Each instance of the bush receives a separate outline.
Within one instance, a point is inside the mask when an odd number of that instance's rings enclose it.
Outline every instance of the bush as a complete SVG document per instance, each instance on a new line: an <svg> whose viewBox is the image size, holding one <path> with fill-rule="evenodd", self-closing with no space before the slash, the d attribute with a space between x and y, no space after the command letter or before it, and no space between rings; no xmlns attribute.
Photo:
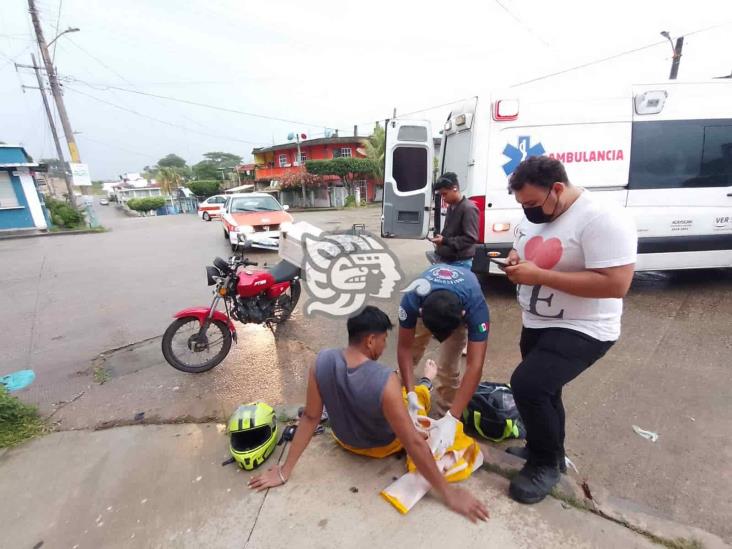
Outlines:
<svg viewBox="0 0 732 549"><path fill-rule="evenodd" d="M0 448L12 446L39 434L43 431L44 425L43 421L39 416L36 408L25 404L21 402L16 398L9 395L4 385L0 384Z"/></svg>
<svg viewBox="0 0 732 549"><path fill-rule="evenodd" d="M195 196L208 197L219 193L221 182L213 180L198 180L189 182L187 186Z"/></svg>
<svg viewBox="0 0 732 549"><path fill-rule="evenodd" d="M84 215L81 211L74 209L71 205L65 202L48 197L44 199L46 206L50 212L52 222L57 226L69 229L81 227L85 225L85 220Z"/></svg>
<svg viewBox="0 0 732 549"><path fill-rule="evenodd" d="M312 189L325 186L324 180L321 176L312 174L302 171L292 173L288 173L280 178L280 187L283 189L301 189L304 185L306 189Z"/></svg>
<svg viewBox="0 0 732 549"><path fill-rule="evenodd" d="M165 198L161 196L153 196L155 197L135 198L128 200L127 205L131 210L142 212L147 212L152 210L156 210L164 206L166 202Z"/></svg>
<svg viewBox="0 0 732 549"><path fill-rule="evenodd" d="M347 208L351 208L356 206L356 203L355 196L351 195L348 195L345 199L344 206Z"/></svg>

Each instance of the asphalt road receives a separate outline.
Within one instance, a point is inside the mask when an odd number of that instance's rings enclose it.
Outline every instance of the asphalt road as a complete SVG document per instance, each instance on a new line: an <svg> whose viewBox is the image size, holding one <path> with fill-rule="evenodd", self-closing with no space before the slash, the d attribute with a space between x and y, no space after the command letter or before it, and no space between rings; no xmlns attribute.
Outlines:
<svg viewBox="0 0 732 549"><path fill-rule="evenodd" d="M240 342L221 366L198 376L178 373L161 360L158 339L177 309L210 302L203 267L216 256L230 253L219 222L204 223L189 215L130 219L111 207L96 206L101 222L112 229L109 233L0 241L0 309L5 313L0 338L0 375L22 368L34 368L38 379L21 397L42 407L64 429L130 422L141 411L150 422L226 417L238 402L262 399L274 404L303 402L307 367L320 348L345 344L344 321L303 314L303 305L275 335L261 326L245 326L239 329ZM732 274L729 270L638 274L626 300L621 339L602 360L566 388L568 453L583 475L619 496L650 506L680 521L696 525L732 540L732 469L732 407L728 404L732 344ZM511 284L496 278L485 287L491 313L491 335L483 379L506 381L517 363L520 316ZM361 223L378 233L378 208L305 213L294 215L330 231ZM388 240L388 245L398 258L407 279L414 278L425 265L424 254L429 245L422 241ZM396 317L397 293L389 300L372 302ZM655 443L636 435L633 424L660 434ZM261 262L278 260L273 252L255 252L250 257ZM383 360L395 365L395 340L393 336ZM94 365L104 374L94 377Z"/></svg>

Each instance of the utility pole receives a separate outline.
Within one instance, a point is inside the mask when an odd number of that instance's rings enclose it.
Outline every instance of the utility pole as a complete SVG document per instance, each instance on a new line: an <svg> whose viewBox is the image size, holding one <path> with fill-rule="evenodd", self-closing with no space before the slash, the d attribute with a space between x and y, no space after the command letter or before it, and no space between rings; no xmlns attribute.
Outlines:
<svg viewBox="0 0 732 549"><path fill-rule="evenodd" d="M302 163L301 160L300 135L298 131L296 134L297 158L297 164L300 168ZM306 206L306 191L304 181L301 186L302 194L303 208L307 207Z"/></svg>
<svg viewBox="0 0 732 549"><path fill-rule="evenodd" d="M45 40L35 4L35 0L28 0L28 4L40 51L46 70L52 94L54 99L64 132L68 146L71 162L76 163L81 162L77 146L75 142L74 135L65 106L55 70L50 57L47 44ZM69 199L73 207L77 208L76 199L74 193L70 191Z"/></svg>
<svg viewBox="0 0 732 549"><path fill-rule="evenodd" d="M676 43L674 49L674 53L670 75L669 79L676 79L677 77L680 61L681 60L684 37L682 36L676 39Z"/></svg>
<svg viewBox="0 0 732 549"><path fill-rule="evenodd" d="M37 80L42 99L49 123L58 158L63 168L63 172L66 185L68 191L69 197L73 197L73 185L64 158L56 128L45 92L45 88L40 74L40 70L37 64L34 54L31 54L32 64Z"/></svg>
<svg viewBox="0 0 732 549"><path fill-rule="evenodd" d="M673 51L672 64L669 77L672 80L677 78L678 71L682 54L683 45L684 41L684 37L682 36L676 39L676 43L674 44L668 31L663 31L659 34L668 39Z"/></svg>

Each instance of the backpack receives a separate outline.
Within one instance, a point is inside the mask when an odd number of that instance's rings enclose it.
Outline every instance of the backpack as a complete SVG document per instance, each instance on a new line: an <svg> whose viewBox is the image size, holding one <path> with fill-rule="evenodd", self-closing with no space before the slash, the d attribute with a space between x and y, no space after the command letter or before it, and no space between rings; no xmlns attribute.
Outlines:
<svg viewBox="0 0 732 549"><path fill-rule="evenodd" d="M523 439L526 433L524 425L515 403L512 391L509 385L484 381L480 383L475 393L463 413L462 420L466 427L486 439L498 442L511 438Z"/></svg>

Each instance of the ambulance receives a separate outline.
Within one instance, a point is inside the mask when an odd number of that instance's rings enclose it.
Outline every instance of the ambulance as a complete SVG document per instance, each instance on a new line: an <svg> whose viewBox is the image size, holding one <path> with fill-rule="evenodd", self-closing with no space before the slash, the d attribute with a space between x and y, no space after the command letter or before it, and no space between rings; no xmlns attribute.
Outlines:
<svg viewBox="0 0 732 549"><path fill-rule="evenodd" d="M545 155L563 161L571 183L589 190L595 197L622 205L633 215L639 235L637 271L732 267L732 80L722 79L703 82L668 82L630 86L619 91L576 95L533 91L496 93L486 98L474 97L453 108L442 129L442 146L437 161L438 173L455 172L463 192L480 210L479 232L488 249L504 256L510 251L518 223L523 219L522 210L508 188L508 177L522 160L530 156ZM444 208L434 207L435 197L432 191L434 152L432 127L428 121L397 118L387 121L382 222L382 237L425 238L431 228L437 234L444 223ZM492 264L494 274L502 272Z"/></svg>

